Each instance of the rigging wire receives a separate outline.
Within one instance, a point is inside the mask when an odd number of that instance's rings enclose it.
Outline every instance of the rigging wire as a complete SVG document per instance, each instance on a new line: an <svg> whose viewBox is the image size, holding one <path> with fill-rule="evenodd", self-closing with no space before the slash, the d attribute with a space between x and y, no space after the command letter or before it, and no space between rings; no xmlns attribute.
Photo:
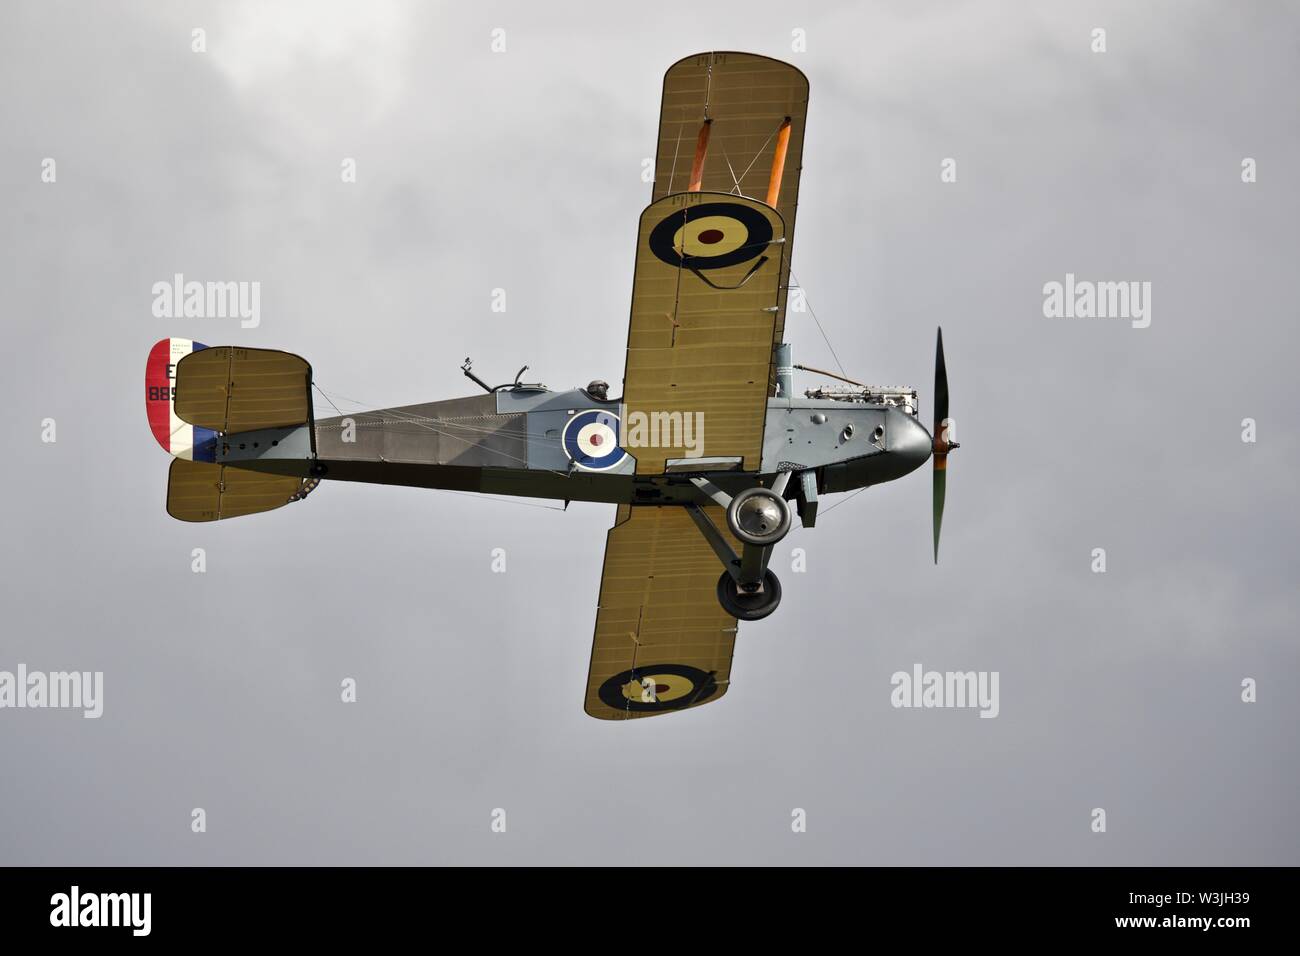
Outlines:
<svg viewBox="0 0 1300 956"><path fill-rule="evenodd" d="M752 168L754 164L763 153L769 143L779 130L780 126L771 133L769 135L744 171L741 173L740 180L743 180Z"/></svg>
<svg viewBox="0 0 1300 956"><path fill-rule="evenodd" d="M727 163L729 173L734 183L733 189L730 191L736 195L743 196L740 185L740 181L736 176L731 162L724 146L722 148L723 156Z"/></svg>
<svg viewBox="0 0 1300 956"><path fill-rule="evenodd" d="M819 517L822 517L841 505L845 504L850 501L859 494L867 489L867 487L861 487L847 497L831 505L819 513Z"/></svg>
<svg viewBox="0 0 1300 956"><path fill-rule="evenodd" d="M677 140L674 149L673 159L668 184L668 192L672 193L672 185L675 178L675 173L684 123L679 125Z"/></svg>
<svg viewBox="0 0 1300 956"><path fill-rule="evenodd" d="M512 497L498 497L485 492L475 493L455 491L450 489L436 489L447 493L461 496L480 501L488 501L537 508L542 510L565 511L565 507L538 504L533 502L520 501Z"/></svg>
<svg viewBox="0 0 1300 956"><path fill-rule="evenodd" d="M804 299L804 303L812 317L827 347L842 375L847 377L847 373L839 359L837 354L816 314L808 300L805 292ZM805 289L792 270L790 274L796 285L802 292Z"/></svg>
<svg viewBox="0 0 1300 956"><path fill-rule="evenodd" d="M317 385L315 381L312 381L312 386L321 394L339 416L343 418L343 413L335 404L328 394L327 394Z"/></svg>

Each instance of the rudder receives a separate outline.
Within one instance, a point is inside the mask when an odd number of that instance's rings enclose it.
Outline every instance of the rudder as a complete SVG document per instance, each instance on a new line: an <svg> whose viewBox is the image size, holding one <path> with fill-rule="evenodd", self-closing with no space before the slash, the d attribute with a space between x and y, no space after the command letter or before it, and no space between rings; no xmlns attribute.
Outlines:
<svg viewBox="0 0 1300 956"><path fill-rule="evenodd" d="M177 415L175 409L176 383L176 367L183 358L206 348L204 344L181 338L165 338L154 344L147 359L145 380L147 416L151 431L164 450L180 459L207 462L215 461L216 431L184 420Z"/></svg>

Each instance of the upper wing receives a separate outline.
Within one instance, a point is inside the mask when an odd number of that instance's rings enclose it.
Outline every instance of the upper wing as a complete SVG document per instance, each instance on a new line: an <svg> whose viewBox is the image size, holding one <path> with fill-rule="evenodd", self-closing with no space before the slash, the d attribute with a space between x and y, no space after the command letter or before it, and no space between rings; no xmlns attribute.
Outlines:
<svg viewBox="0 0 1300 956"><path fill-rule="evenodd" d="M783 253L784 224L779 214L764 203L736 196L702 192L688 192L669 196L648 206L640 219L624 386L623 443L637 461L636 474L662 474L670 458L743 458L742 470L759 470Z"/></svg>
<svg viewBox="0 0 1300 956"><path fill-rule="evenodd" d="M678 710L719 699L727 690L737 621L720 608L715 591L722 566L683 506L620 506L607 542L585 704L587 714L602 719L638 718ZM705 510L736 549L717 507Z"/></svg>
<svg viewBox="0 0 1300 956"><path fill-rule="evenodd" d="M789 120L785 159L775 206L785 223L785 252L778 282L783 290L788 286L791 244L794 229L809 88L807 78L792 65L751 53L713 52L688 57L670 67L664 78L653 200L689 189L700 128L709 119L709 131L699 188L704 191L725 192L762 199L767 197L782 125ZM771 340L774 346L783 340L785 298L781 297ZM775 386L774 370L769 385Z"/></svg>

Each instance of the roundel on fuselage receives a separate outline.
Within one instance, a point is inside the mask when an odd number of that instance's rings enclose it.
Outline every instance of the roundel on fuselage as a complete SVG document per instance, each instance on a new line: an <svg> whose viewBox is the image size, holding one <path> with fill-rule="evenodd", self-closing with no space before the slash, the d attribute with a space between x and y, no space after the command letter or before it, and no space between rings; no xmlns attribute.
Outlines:
<svg viewBox="0 0 1300 956"><path fill-rule="evenodd" d="M603 471L615 467L625 458L627 453L620 445L620 422L618 416L608 411L594 409L581 412L571 417L565 426L561 439L565 455L582 470Z"/></svg>

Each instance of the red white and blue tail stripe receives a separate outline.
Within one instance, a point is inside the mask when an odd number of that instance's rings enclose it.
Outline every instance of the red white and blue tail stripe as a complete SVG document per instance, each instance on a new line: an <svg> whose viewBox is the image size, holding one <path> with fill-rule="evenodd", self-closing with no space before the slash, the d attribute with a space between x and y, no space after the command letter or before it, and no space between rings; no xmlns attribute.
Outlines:
<svg viewBox="0 0 1300 956"><path fill-rule="evenodd" d="M145 386L147 416L152 433L161 446L174 457L187 460L211 462L215 460L216 431L196 426L177 418L174 409L176 364L191 352L207 348L204 344L181 338L166 338L157 342L150 351L146 366Z"/></svg>

